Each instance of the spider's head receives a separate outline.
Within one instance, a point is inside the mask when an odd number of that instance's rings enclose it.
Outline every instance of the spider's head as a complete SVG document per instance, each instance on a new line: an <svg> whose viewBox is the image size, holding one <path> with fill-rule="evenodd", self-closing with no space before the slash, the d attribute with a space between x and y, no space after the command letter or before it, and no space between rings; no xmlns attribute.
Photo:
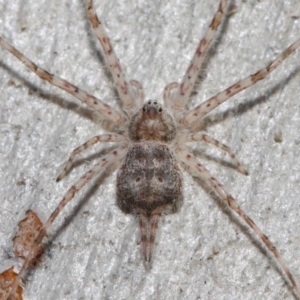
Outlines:
<svg viewBox="0 0 300 300"><path fill-rule="evenodd" d="M162 105L161 105L156 101L148 100L148 102L144 104L142 109L143 111L143 117L149 119L154 119L152 120L159 118L163 110Z"/></svg>
<svg viewBox="0 0 300 300"><path fill-rule="evenodd" d="M174 121L170 114L166 112L162 105L155 100L148 100L143 106L132 118L130 122L129 129L129 135L131 139L135 141L148 140L156 140L160 141L165 142L171 141L175 137L176 133L176 129Z"/></svg>

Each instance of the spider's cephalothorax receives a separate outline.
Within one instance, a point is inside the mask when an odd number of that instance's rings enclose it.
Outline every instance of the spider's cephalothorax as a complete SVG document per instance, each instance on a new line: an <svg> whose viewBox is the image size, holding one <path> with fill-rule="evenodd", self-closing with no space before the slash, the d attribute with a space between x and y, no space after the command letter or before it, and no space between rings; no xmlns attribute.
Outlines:
<svg viewBox="0 0 300 300"><path fill-rule="evenodd" d="M175 124L171 116L162 107L158 102L149 100L132 118L129 128L129 134L132 141L117 178L117 204L123 212L136 214L139 220L143 253L146 262L150 262L152 256L156 230L160 216L164 213L176 212L182 201L182 177L175 158L167 143L175 138L176 132Z"/></svg>
<svg viewBox="0 0 300 300"><path fill-rule="evenodd" d="M143 106L132 118L129 127L129 136L132 141L152 140L164 142L168 142L174 139L176 134L176 127L173 119L169 113L164 109L161 104L156 101L148 100Z"/></svg>

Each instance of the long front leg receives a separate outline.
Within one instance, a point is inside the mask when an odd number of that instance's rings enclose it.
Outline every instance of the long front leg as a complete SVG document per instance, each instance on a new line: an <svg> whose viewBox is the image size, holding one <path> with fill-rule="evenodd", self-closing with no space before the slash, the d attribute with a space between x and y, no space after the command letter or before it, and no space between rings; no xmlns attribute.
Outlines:
<svg viewBox="0 0 300 300"><path fill-rule="evenodd" d="M119 95L124 109L130 117L136 110L137 104L134 98L134 94L131 89L131 86L127 80L118 58L110 42L110 40L102 24L96 14L94 8L93 4L93 0L86 0L86 9L88 17L92 25L94 31L102 47L111 73Z"/></svg>
<svg viewBox="0 0 300 300"><path fill-rule="evenodd" d="M198 75L204 60L207 52L214 38L218 28L222 21L224 16L227 4L227 0L221 0L219 4L218 9L213 18L204 36L200 41L198 45L194 55L178 88L177 94L175 95L173 100L171 104L172 109L180 112L185 106L191 93L193 87Z"/></svg>
<svg viewBox="0 0 300 300"><path fill-rule="evenodd" d="M0 36L0 45L11 53L32 71L42 79L47 81L51 84L67 92L83 102L93 109L101 115L119 125L122 125L125 121L124 117L117 111L107 104L98 99L92 95L82 90L76 86L63 79L56 76L50 73L44 69L38 66L20 52L14 47L8 43Z"/></svg>
<svg viewBox="0 0 300 300"><path fill-rule="evenodd" d="M208 170L204 166L200 164L194 156L190 154L187 150L183 149L177 149L175 154L178 159L189 167L194 176L201 178L208 186L210 186L223 202L227 205L249 226L253 231L257 237L267 248L274 256L277 263L281 268L284 275L288 278L290 282L294 292L298 299L300 299L300 291L298 286L294 278L280 254L274 245L264 233L260 229L254 222L236 203L234 198L223 188L222 184L209 174Z"/></svg>
<svg viewBox="0 0 300 300"><path fill-rule="evenodd" d="M269 63L266 67L236 83L222 91L196 107L184 115L181 122L190 128L197 126L197 121L199 121L207 114L215 108L236 94L245 89L253 85L258 81L262 80L268 75L277 67L292 53L300 46L300 39L299 39L291 45L279 55L276 59Z"/></svg>

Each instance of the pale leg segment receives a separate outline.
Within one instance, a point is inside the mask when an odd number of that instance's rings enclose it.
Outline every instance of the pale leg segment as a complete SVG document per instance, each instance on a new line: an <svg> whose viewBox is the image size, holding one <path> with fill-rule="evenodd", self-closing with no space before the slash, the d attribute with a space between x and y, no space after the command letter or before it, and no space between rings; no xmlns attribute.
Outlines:
<svg viewBox="0 0 300 300"><path fill-rule="evenodd" d="M93 109L101 115L119 125L122 125L125 121L124 117L118 112L110 106L93 96L75 86L67 81L56 76L39 67L15 48L0 37L0 45L11 53L32 71L42 79L47 81L51 84L67 92L83 102Z"/></svg>
<svg viewBox="0 0 300 300"><path fill-rule="evenodd" d="M179 144L184 144L188 142L195 142L202 141L211 144L224 151L228 153L228 154L231 158L233 162L240 172L245 175L249 175L246 169L238 160L235 155L232 151L227 145L223 144L217 140L205 134L198 133L192 134L194 133L190 133L188 134L183 134L179 135L178 140Z"/></svg>
<svg viewBox="0 0 300 300"><path fill-rule="evenodd" d="M178 89L179 85L179 83L177 82L171 82L173 83L169 83L164 89L163 93L164 107L173 109L172 108L172 96L171 92L173 91L174 92Z"/></svg>
<svg viewBox="0 0 300 300"><path fill-rule="evenodd" d="M105 134L97 136L94 137L83 144L74 150L73 151L70 156L63 170L59 175L56 180L57 182L63 179L69 171L75 158L75 156L86 150L95 144L101 142L124 142L127 140L124 136L112 133L108 134Z"/></svg>
<svg viewBox="0 0 300 300"><path fill-rule="evenodd" d="M132 93L130 84L128 82L122 68L118 58L110 42L110 40L95 12L92 0L86 0L86 9L88 17L92 25L94 31L103 49L111 73L123 106L124 111L131 117L136 110L136 105L133 93Z"/></svg>
<svg viewBox="0 0 300 300"><path fill-rule="evenodd" d="M59 214L63 209L74 197L76 193L82 189L85 184L89 182L92 178L98 174L106 168L115 162L122 159L126 154L128 149L124 146L125 147L120 147L112 151L108 154L102 157L101 161L97 163L94 167L84 174L67 192L50 216L43 227L40 231L31 248L25 261L11 290L7 296L3 300L7 300L11 297L9 296L14 294L14 290L18 287L20 281L24 273L30 265L31 261L35 259L34 254L35 253L34 249L41 243L47 232L47 231L54 221Z"/></svg>
<svg viewBox="0 0 300 300"><path fill-rule="evenodd" d="M130 80L130 82L129 82L132 87L134 87L137 93L137 109L141 108L144 102L145 97L144 92L144 90L142 84L138 81L134 80Z"/></svg>
<svg viewBox="0 0 300 300"><path fill-rule="evenodd" d="M295 42L279 55L276 59L269 63L266 67L236 83L217 94L203 103L197 106L186 114L182 119L182 123L186 125L189 129L190 128L197 126L197 121L201 120L204 116L222 103L241 91L253 85L258 81L264 79L268 75L278 66L293 52L300 46L300 39Z"/></svg>
<svg viewBox="0 0 300 300"><path fill-rule="evenodd" d="M253 231L258 238L267 248L274 256L277 263L281 268L284 275L288 278L290 282L294 292L298 299L300 299L300 291L298 286L294 278L280 254L274 245L269 239L259 228L249 216L236 204L235 200L223 187L215 178L210 175L206 168L197 161L197 159L186 150L181 148L177 149L175 154L178 159L189 167L192 174L197 177L201 178L205 183L213 189L213 190L225 204L229 206Z"/></svg>
<svg viewBox="0 0 300 300"><path fill-rule="evenodd" d="M218 9L211 22L204 36L200 41L198 45L195 53L192 59L180 84L176 97L174 97L174 100L171 105L171 109L180 111L184 108L188 100L195 82L199 73L201 66L203 63L206 54L214 38L218 28L222 21L225 13L227 4L227 0L221 0L219 4Z"/></svg>

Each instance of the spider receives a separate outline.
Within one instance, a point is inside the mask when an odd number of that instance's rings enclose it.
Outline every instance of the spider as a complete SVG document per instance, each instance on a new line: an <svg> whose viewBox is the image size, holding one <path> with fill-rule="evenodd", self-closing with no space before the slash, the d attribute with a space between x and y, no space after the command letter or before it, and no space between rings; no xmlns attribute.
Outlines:
<svg viewBox="0 0 300 300"><path fill-rule="evenodd" d="M224 15L227 0L219 3L219 8L204 39L200 42L201 50L196 53L181 83L172 83L164 89L164 106L155 100L144 100L143 91L139 81L129 81L122 76L121 68L104 32L104 28L100 28L92 8L92 1L86 1L88 15L99 38L100 34L105 54L111 66L111 71L122 103L123 113L120 112L92 97L88 97L76 87L57 79L34 65L31 65L31 69L36 72L44 79L52 83L56 82L59 87L67 90L78 97L83 97L85 102L103 116L114 124L112 133L103 135L99 138L93 139L73 153L76 154L99 141L108 141L119 142L120 146L113 150L102 158L100 162L94 167L92 172L87 172L66 194L63 204L73 198L74 194L96 174L109 164L124 160L117 181L117 196L119 205L124 212L134 213L139 221L141 233L142 249L145 261L149 263L152 257L155 233L160 217L167 211L177 212L177 207L182 200L181 186L182 182L179 162L185 166L194 176L202 178L207 185L212 187L213 191L236 212L241 216L273 254L278 258L278 254L269 241L254 224L235 204L233 199L183 145L185 142L202 141L212 144L226 151L240 172L246 174L246 171L229 148L208 136L195 132L200 120L209 112L220 104L213 98L190 111L186 111L186 104L197 76L203 58L215 33ZM159 167L164 161L169 163L159 170L162 175L153 176L155 184L144 191L143 197L151 196L154 201L160 193L166 193L164 200L157 205L144 203L140 208L137 203L132 203L132 197L125 187L134 181L136 185L131 188L137 193L141 192L139 185L145 186L144 178L133 171L132 181L127 181L131 174L125 172L132 170L137 172L138 168L134 164L139 161L141 165L145 164L150 167L145 161L149 154ZM223 102L241 90L266 76L300 44L299 39L280 56L259 73L254 74L241 83L235 85L230 89L226 89L221 96ZM40 233L35 243L41 242L47 230L61 210L63 205L59 205L53 213ZM298 288L284 263L281 263L281 267L290 280L295 292L299 296ZM72 155L67 165L58 178L60 180L68 173L73 159ZM20 57L12 47L1 39L1 45ZM30 263L30 255L19 273L20 278ZM175 186L168 190L165 185L167 181L170 186L176 182ZM170 170L166 171L168 164L173 166ZM157 188L158 194L150 194Z"/></svg>

